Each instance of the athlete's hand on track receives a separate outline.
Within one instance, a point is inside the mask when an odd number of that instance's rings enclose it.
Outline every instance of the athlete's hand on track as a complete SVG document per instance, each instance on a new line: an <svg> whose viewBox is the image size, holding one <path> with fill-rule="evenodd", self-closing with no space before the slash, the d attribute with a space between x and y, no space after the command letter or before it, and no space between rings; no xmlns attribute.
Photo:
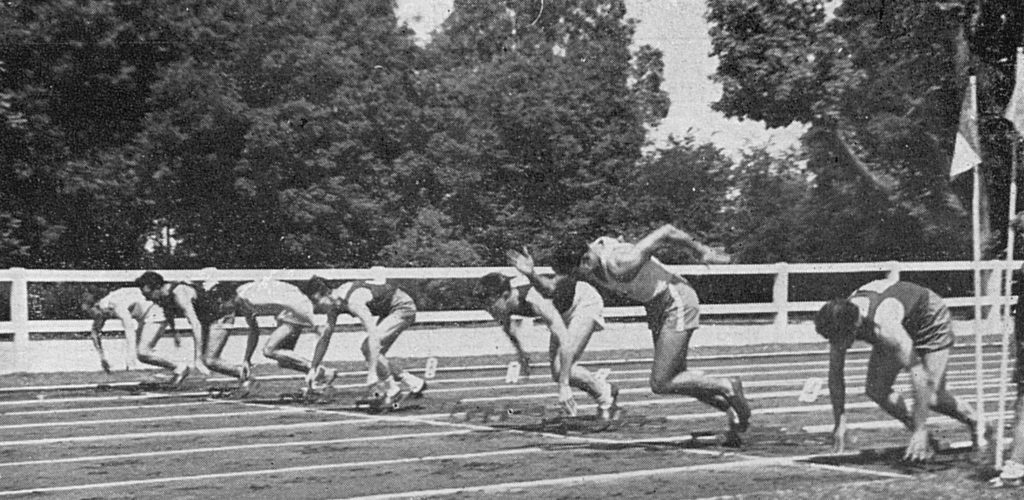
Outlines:
<svg viewBox="0 0 1024 500"><path fill-rule="evenodd" d="M104 358L101 358L100 361L102 370L106 373L110 373L111 371L110 365L108 361Z"/></svg>
<svg viewBox="0 0 1024 500"><path fill-rule="evenodd" d="M529 252L527 247L523 245L521 252L516 250L509 250L505 253L509 264L515 268L520 272L527 275L533 274L534 270L534 262L532 257Z"/></svg>
<svg viewBox="0 0 1024 500"><path fill-rule="evenodd" d="M570 386L559 387L559 402L566 410L569 415L575 417L578 413L578 408L573 396L572 391Z"/></svg>
<svg viewBox="0 0 1024 500"><path fill-rule="evenodd" d="M837 454L845 452L847 428L845 422L839 422L833 430L833 447L832 452Z"/></svg>
<svg viewBox="0 0 1024 500"><path fill-rule="evenodd" d="M934 454L929 442L928 434L926 430L918 430L913 433L904 456L904 460L919 461L925 461L930 459Z"/></svg>

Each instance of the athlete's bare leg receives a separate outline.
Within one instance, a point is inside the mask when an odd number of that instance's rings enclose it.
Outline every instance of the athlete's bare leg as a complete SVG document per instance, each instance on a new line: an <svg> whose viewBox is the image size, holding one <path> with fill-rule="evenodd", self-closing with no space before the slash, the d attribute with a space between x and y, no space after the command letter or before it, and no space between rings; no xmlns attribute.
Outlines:
<svg viewBox="0 0 1024 500"><path fill-rule="evenodd" d="M594 373L577 364L594 331L594 318L587 317L583 318L572 318L567 326L568 338L567 345L559 345L557 338L552 335L550 340L549 351L552 380L557 382L560 376L561 368L561 360L560 351L565 350L570 351L573 364L570 373L570 386L585 392L600 403L610 404L612 402L600 400L610 398L610 388L608 383L597 378Z"/></svg>
<svg viewBox="0 0 1024 500"><path fill-rule="evenodd" d="M976 435L978 422L975 415L970 406L957 399L946 389L946 370L950 353L949 348L937 351L922 353L921 359L930 378L930 382L935 389L933 396L933 401L929 402L930 407L937 412L950 417L966 425L973 438L975 445L983 445L986 439L984 435Z"/></svg>
<svg viewBox="0 0 1024 500"><path fill-rule="evenodd" d="M898 374L905 368L900 360L894 354L889 354L882 349L876 347L872 350L868 363L865 387L866 396L880 406L882 409L901 422L909 429L913 430L913 420L910 410L901 394L893 390L893 385ZM914 363L921 363L920 359L914 354Z"/></svg>
<svg viewBox="0 0 1024 500"><path fill-rule="evenodd" d="M170 370L176 370L180 366L169 360L157 355L155 352L156 345L161 337L166 327L166 323L160 322L158 323L144 323L140 335L140 340L137 345L138 355L139 361L151 365L156 366Z"/></svg>
<svg viewBox="0 0 1024 500"><path fill-rule="evenodd" d="M288 348L284 348L284 345L289 345L288 340L295 340L290 338L298 335L302 332L300 326L287 323L282 323L273 331L268 339L263 351L263 355L268 358L276 361L282 367L307 373L311 370L311 362L307 359L297 354L293 344Z"/></svg>
<svg viewBox="0 0 1024 500"><path fill-rule="evenodd" d="M204 351L203 361L205 365L216 372L234 377L241 377L242 368L240 365L226 362L221 356L224 348L230 336L230 333L223 321L216 321L210 327L206 336L206 348Z"/></svg>

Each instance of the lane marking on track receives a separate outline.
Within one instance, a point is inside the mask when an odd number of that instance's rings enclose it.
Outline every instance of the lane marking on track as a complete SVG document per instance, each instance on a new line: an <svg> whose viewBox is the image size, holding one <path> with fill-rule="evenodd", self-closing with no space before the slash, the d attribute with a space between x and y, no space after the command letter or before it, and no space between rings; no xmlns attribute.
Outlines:
<svg viewBox="0 0 1024 500"><path fill-rule="evenodd" d="M36 428L44 428L114 424L128 424L148 422L176 421L185 420L223 418L256 416L287 413L310 413L310 410L294 407L285 407L275 410L202 414L176 415L168 415L156 417L134 417L114 419L48 422L7 425L0 426L0 431Z"/></svg>
<svg viewBox="0 0 1024 500"><path fill-rule="evenodd" d="M622 472L564 477L540 480L512 482L473 486L389 493L358 497L351 497L350 500L368 500L406 498L420 498L447 495L472 494L496 494L528 489L578 485L597 482L608 482L701 471L718 471L746 467L787 466L796 466L796 461L807 457L768 457L722 463L716 463ZM912 476L895 473L864 470L856 473L876 475L880 477L905 479Z"/></svg>
<svg viewBox="0 0 1024 500"><path fill-rule="evenodd" d="M22 411L4 412L0 412L0 418L12 416L25 416L90 412L125 411L131 411L151 409L163 409L175 407L190 406L201 406L209 404L210 402L197 400L177 403L166 403L146 405L131 405L117 406L95 407L85 407Z"/></svg>
<svg viewBox="0 0 1024 500"><path fill-rule="evenodd" d="M327 445L338 444L347 444L396 440L444 437L476 433L472 430L456 430L442 432L420 433L414 433L380 436L372 436L326 440L293 441L278 443L266 443L201 448L179 449L149 452L130 453L107 455L93 455L80 457L0 463L0 467L35 466L46 466L58 464L125 459L211 453L232 451Z"/></svg>
<svg viewBox="0 0 1024 500"><path fill-rule="evenodd" d="M137 401L138 400L161 399L205 397L210 395L209 391L202 391L200 392L180 392L158 393L149 393L138 395L102 396L92 396L51 399L47 398L6 401L0 401L0 407L5 406L19 406L49 404L60 404L84 402Z"/></svg>
<svg viewBox="0 0 1024 500"><path fill-rule="evenodd" d="M315 422L306 422L291 424L277 424L257 426L233 427L183 430L175 431L159 431L140 433L132 433L97 435L65 437L44 438L24 440L0 441L0 447L11 446L29 446L68 443L76 443L141 439L192 436L246 433L268 431L305 429L349 425L365 424L365 420L337 420L339 421Z"/></svg>

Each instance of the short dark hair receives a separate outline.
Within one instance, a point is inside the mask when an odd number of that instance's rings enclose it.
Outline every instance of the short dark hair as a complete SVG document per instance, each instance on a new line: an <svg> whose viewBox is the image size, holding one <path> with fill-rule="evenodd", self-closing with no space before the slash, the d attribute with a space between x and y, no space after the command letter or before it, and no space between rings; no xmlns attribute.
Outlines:
<svg viewBox="0 0 1024 500"><path fill-rule="evenodd" d="M818 334L827 339L831 339L835 334L852 329L855 324L860 313L858 307L846 298L837 298L828 302L819 310L814 319L815 329Z"/></svg>
<svg viewBox="0 0 1024 500"><path fill-rule="evenodd" d="M163 286L166 282L163 276L156 272L152 271L146 271L133 282L139 288L148 287L154 289Z"/></svg>
<svg viewBox="0 0 1024 500"><path fill-rule="evenodd" d="M501 294L511 289L510 284L511 279L503 274L496 272L481 277L479 281L479 287L482 293L487 296L492 296Z"/></svg>
<svg viewBox="0 0 1024 500"><path fill-rule="evenodd" d="M565 275L569 275L573 273L579 265L582 258L589 250L589 245L585 240L577 238L573 238L568 241L558 246L555 250L552 259L552 269L558 274Z"/></svg>
<svg viewBox="0 0 1024 500"><path fill-rule="evenodd" d="M305 283L301 287L303 293L309 297L319 294L326 294L330 292L331 288L327 280L319 276L314 275Z"/></svg>

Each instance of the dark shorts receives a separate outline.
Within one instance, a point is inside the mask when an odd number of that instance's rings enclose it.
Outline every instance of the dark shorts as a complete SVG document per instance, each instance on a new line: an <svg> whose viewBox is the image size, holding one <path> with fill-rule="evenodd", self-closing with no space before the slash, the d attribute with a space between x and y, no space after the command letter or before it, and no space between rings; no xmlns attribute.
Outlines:
<svg viewBox="0 0 1024 500"><path fill-rule="evenodd" d="M656 344L661 334L694 330L699 327L699 299L694 289L686 283L676 283L650 301L645 306L648 325L651 330L653 338Z"/></svg>
<svg viewBox="0 0 1024 500"><path fill-rule="evenodd" d="M951 348L954 344L954 333L952 327L952 316L941 298L936 293L929 293L925 317L928 318L926 325L912 336L915 350L919 352L933 352Z"/></svg>

